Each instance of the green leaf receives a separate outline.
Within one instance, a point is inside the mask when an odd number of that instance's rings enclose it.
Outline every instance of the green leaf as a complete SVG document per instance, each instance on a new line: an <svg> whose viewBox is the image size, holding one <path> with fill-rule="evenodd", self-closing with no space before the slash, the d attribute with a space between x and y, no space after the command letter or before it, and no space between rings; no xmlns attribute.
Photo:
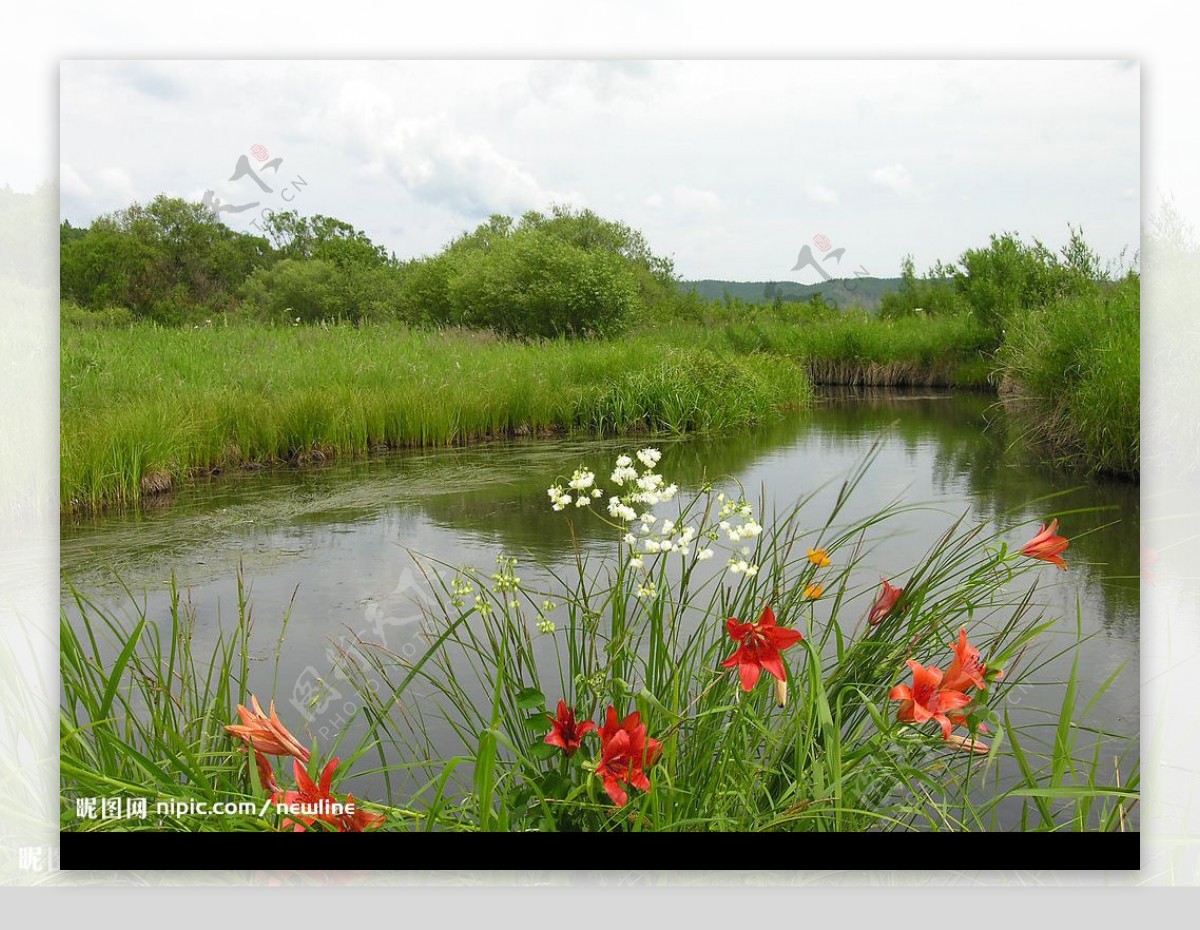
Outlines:
<svg viewBox="0 0 1200 930"><path fill-rule="evenodd" d="M555 746L542 742L536 742L530 744L527 750L528 754L536 759L544 761L553 757L562 751L560 747Z"/></svg>
<svg viewBox="0 0 1200 930"><path fill-rule="evenodd" d="M517 695L516 700L518 708L523 711L528 712L541 709L544 710L546 706L546 698L538 689L530 687L522 689Z"/></svg>

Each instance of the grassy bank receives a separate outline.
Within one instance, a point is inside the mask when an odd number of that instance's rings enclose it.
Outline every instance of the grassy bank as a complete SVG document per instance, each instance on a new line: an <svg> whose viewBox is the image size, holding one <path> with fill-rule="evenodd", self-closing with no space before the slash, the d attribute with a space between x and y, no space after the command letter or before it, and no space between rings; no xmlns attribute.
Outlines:
<svg viewBox="0 0 1200 930"><path fill-rule="evenodd" d="M810 515L811 499L773 520L710 489L686 500L674 497L674 474L656 472L656 450L642 450L635 459L588 463L556 487L558 493L598 491L590 508L564 507L557 518L611 523L611 547L560 570L531 571L504 553L490 566L424 564L432 586L423 607L421 651L408 656L386 639L346 643L331 672L349 716L329 732L296 704L294 687L271 671L286 742L260 720L255 723L262 767L253 764L236 730L235 706L250 704L250 610L242 594L236 626L202 655L193 651L199 619L175 598L170 616L117 618L81 597L62 615L62 829L276 830L289 824L266 800L285 797L298 757L313 779L334 757L333 798L353 792L367 808L370 829L494 831L690 831L1123 830L1138 798L1138 768L1125 743L1091 725L1075 673L1053 686L1039 680L1054 622L1035 607L1035 577L1055 568L1016 549L1035 529L952 523L915 548L911 567L884 586L865 562L876 545L893 545L890 509L850 521L842 512L870 462L847 477L830 512ZM74 799L118 795L173 801L251 801L254 813L207 818L176 812L149 819L85 819ZM1027 685L1061 690L1060 710L1048 719L1019 706ZM567 709L602 729L571 726ZM920 690L930 675L942 684L936 693ZM916 702L948 718L913 713ZM309 829L353 829L332 820ZM287 648L285 618L276 651Z"/></svg>
<svg viewBox="0 0 1200 930"><path fill-rule="evenodd" d="M144 494L166 490L190 474L225 468L366 453L383 447L440 446L492 437L569 430L603 433L721 429L752 424L780 409L805 405L812 393L802 365L777 356L769 361L696 339L667 342L649 333L607 341L510 342L477 332L414 331L400 324L298 327L245 324L178 329L142 324L118 328L63 327L61 363L61 500L65 510L136 501Z"/></svg>
<svg viewBox="0 0 1200 930"><path fill-rule="evenodd" d="M1135 478L1140 470L1140 368L1139 281L1133 277L1107 289L1059 300L1036 312L1028 311L1012 316L998 359L1004 376L1005 401L1025 427L1028 440L1043 450L1048 458L1077 469Z"/></svg>
<svg viewBox="0 0 1200 930"><path fill-rule="evenodd" d="M969 314L926 318L881 319L861 311L832 312L806 307L796 310L776 310L768 305L759 305L757 312L744 312L745 308L729 309L718 304L697 317L662 325L658 330L665 340L694 343L699 341L716 351L724 348L739 353L765 352L801 361L814 384L878 386L882 387L931 386L991 390L991 364L987 354L988 334Z"/></svg>

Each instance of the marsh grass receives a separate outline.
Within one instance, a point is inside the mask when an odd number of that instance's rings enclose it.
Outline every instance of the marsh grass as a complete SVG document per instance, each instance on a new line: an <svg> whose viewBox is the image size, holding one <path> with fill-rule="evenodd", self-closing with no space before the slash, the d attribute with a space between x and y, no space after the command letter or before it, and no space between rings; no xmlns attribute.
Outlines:
<svg viewBox="0 0 1200 930"><path fill-rule="evenodd" d="M598 342L565 340L527 343L456 331L417 331L395 324L297 327L248 324L172 330L141 323L124 329L63 329L61 375L61 500L64 511L135 502L142 496L173 487L190 475L256 464L309 461L394 447L443 446L496 437L571 430L595 434L716 430L753 424L780 410L806 406L812 393L803 368L794 362L668 342L649 336Z"/></svg>
<svg viewBox="0 0 1200 930"><path fill-rule="evenodd" d="M904 598L876 627L864 622L878 585L858 568L874 546L889 545L888 523L905 506L898 503L864 519L846 520L844 506L868 472L866 463L841 485L830 513L812 520L814 494L765 523L751 555L760 573L734 577L691 558L663 554L634 572L617 529L610 556L580 548L566 567L547 566L544 587L520 582L515 562L502 555L496 573L420 560L435 592L425 606L425 648L410 660L384 643L359 641L344 647L339 671L355 690L359 709L331 745L314 747L313 770L334 753L344 759L340 771L384 777L387 797L372 797L390 829L487 830L1123 830L1137 798L1138 770L1118 738L1090 727L1085 718L1112 678L1082 706L1076 667L1064 682L1057 719L1015 719L1009 697L1049 660L1043 641L1054 622L1037 607L1035 573L1052 569L1008 551L1000 531L953 520L899 578ZM128 791L168 797L263 798L252 769L222 730L246 695L250 611L242 597L235 631L202 658L190 652L194 619L176 595L169 618L114 618L77 594L73 619L63 621L62 769L65 829L73 829L71 797ZM908 679L905 659L946 667L958 628L965 627L989 668L1005 670L971 707L971 726L989 725L987 755L953 750L933 727L899 724L889 690ZM571 760L543 741L559 697L593 720L610 704L622 715L636 710L664 752L648 770L652 787L615 808L590 770L599 753L594 734ZM767 675L747 694L721 662L732 650L724 619L756 619L766 603L805 639L785 653L790 693L780 707ZM248 815L232 822L178 818L164 825L172 829L266 829L278 824ZM680 520L703 525L717 508L711 492L675 505ZM805 554L815 545L827 549L833 564L820 569ZM543 626L546 597L556 602L554 632ZM802 593L814 579L826 587L815 603ZM598 515L569 511L563 519L595 519ZM654 596L636 595L652 581Z"/></svg>
<svg viewBox="0 0 1200 930"><path fill-rule="evenodd" d="M1136 477L1140 471L1140 280L1134 275L1116 284L1093 292L1064 298L1042 309L1015 315L1009 322L999 356L1005 380L1005 395L1019 422L1025 425L1025 438L1054 461L1078 470Z"/></svg>

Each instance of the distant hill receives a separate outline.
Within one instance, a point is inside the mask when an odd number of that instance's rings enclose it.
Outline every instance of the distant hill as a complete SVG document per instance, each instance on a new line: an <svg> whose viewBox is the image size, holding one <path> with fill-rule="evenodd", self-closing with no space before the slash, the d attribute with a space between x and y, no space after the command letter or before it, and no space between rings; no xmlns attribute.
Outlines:
<svg viewBox="0 0 1200 930"><path fill-rule="evenodd" d="M704 299L719 300L727 296L755 303L772 302L777 294L782 300L802 302L819 293L823 299L832 300L841 309L857 306L869 311L877 310L885 294L898 291L901 278L860 277L835 279L814 284L803 284L792 281L769 281L743 282L706 279L680 282L680 288L695 292Z"/></svg>

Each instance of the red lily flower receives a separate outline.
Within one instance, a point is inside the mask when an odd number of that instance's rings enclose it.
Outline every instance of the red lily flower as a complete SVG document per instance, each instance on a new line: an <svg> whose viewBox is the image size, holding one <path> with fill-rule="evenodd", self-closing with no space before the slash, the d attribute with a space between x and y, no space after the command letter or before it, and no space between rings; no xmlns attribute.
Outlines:
<svg viewBox="0 0 1200 930"><path fill-rule="evenodd" d="M898 714L898 720L918 725L932 719L940 724L944 739L948 739L952 728L947 712L963 707L970 702L970 698L960 691L943 689L941 685L943 676L941 670L935 667L926 668L914 660L907 660L913 675L913 686L896 685L889 694L889 699L902 701Z"/></svg>
<svg viewBox="0 0 1200 930"><path fill-rule="evenodd" d="M352 794L343 802L339 802L330 791L333 775L339 763L339 759L335 757L326 765L321 774L319 784L314 783L299 760L294 761L293 770L298 790L282 792L274 798L275 803L312 805L314 813L298 813L284 819L282 824L284 828L291 827L294 832L305 832L307 827L319 820L332 826L339 832L359 832L383 823L385 819L383 815L371 814L355 805L354 814L334 813L329 808L335 803L341 803L344 807L355 802Z"/></svg>
<svg viewBox="0 0 1200 930"><path fill-rule="evenodd" d="M965 628L960 628L958 643L949 644L956 654L946 673L942 688L948 690L965 692L967 688L973 686L982 690L986 689L986 680L987 666L981 662L979 650L968 641ZM1002 670L996 677L1003 676Z"/></svg>
<svg viewBox="0 0 1200 930"><path fill-rule="evenodd" d="M891 611L905 590L899 587L893 587L886 579L882 579L882 588L868 615L868 621L869 625L875 625L882 621Z"/></svg>
<svg viewBox="0 0 1200 930"><path fill-rule="evenodd" d="M343 814L337 818L336 824L338 832L360 832L380 825L387 819L381 814L373 814L358 806L352 794L346 797L346 806L354 805L354 814Z"/></svg>
<svg viewBox="0 0 1200 930"><path fill-rule="evenodd" d="M300 743L284 726L276 714L273 701L270 706L270 716L264 715L257 698L252 695L253 712L239 704L237 709L242 721L242 725L226 725L225 730L232 735L244 740L258 752L274 755L289 755L307 764L310 758L310 751Z"/></svg>
<svg viewBox="0 0 1200 930"><path fill-rule="evenodd" d="M552 722L552 729L545 739L545 743L562 748L569 758L579 748L581 737L596 728L594 721L588 720L577 723L574 709L568 707L564 700L559 700L557 707L557 716L546 715Z"/></svg>
<svg viewBox="0 0 1200 930"><path fill-rule="evenodd" d="M777 626L775 616L770 606L765 606L758 623L744 623L732 617L727 620L727 629L731 638L741 645L733 654L721 664L724 668L738 667L743 690L748 691L753 689L759 678L761 671L765 670L779 680L786 680L786 671L780 653L803 639L799 631L789 628Z"/></svg>
<svg viewBox="0 0 1200 930"><path fill-rule="evenodd" d="M654 763L660 755L662 747L660 742L646 735L646 726L640 722L640 716L636 711L630 714L619 724L615 708L610 706L607 712L606 721L598 730L602 745L601 758L595 769L597 775L603 779L606 792L618 807L622 807L628 802L628 796L620 783L625 782L644 791L650 791L651 785L643 769Z"/></svg>
<svg viewBox="0 0 1200 930"><path fill-rule="evenodd" d="M1047 526L1043 523L1039 531L1021 550L1022 554L1032 558L1050 562L1056 565L1063 571L1067 570L1067 564L1059 555L1069 547L1069 540L1057 534L1059 520L1055 519Z"/></svg>

